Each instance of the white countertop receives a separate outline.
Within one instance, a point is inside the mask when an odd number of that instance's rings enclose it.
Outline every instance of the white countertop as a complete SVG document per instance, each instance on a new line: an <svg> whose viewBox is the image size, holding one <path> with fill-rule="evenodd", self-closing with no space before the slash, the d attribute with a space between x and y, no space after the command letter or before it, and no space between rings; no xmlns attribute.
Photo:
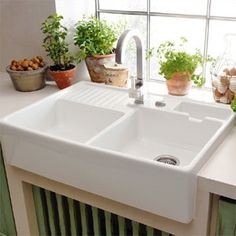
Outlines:
<svg viewBox="0 0 236 236"><path fill-rule="evenodd" d="M199 178L199 182L201 187L210 192L221 195L231 198L236 199L236 127L235 125L230 133L227 137L221 144L209 160L204 166L198 174ZM13 86L11 81L6 73L0 73L0 118L9 114L21 108L45 97L60 90L58 90L57 86L53 82L49 82L46 87L40 90L32 92L19 92L15 90Z"/></svg>
<svg viewBox="0 0 236 236"><path fill-rule="evenodd" d="M32 103L45 97L53 93L58 91L57 87L53 82L49 82L46 87L40 90L31 92L20 92L15 90L11 81L7 73L4 73L0 72L0 118L9 114Z"/></svg>
<svg viewBox="0 0 236 236"><path fill-rule="evenodd" d="M199 178L199 183L200 181L202 187L212 193L213 193L234 199L236 199L236 126L235 125L227 137L216 150L214 153L198 174Z"/></svg>

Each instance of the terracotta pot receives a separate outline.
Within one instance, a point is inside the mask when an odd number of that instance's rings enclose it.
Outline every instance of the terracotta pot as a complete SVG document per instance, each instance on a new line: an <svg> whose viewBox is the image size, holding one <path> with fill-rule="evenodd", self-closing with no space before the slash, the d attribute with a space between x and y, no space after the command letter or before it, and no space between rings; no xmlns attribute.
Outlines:
<svg viewBox="0 0 236 236"><path fill-rule="evenodd" d="M171 95L182 96L187 95L191 86L191 74L187 72L177 72L172 75L171 79L167 80L166 80L168 91L169 94Z"/></svg>
<svg viewBox="0 0 236 236"><path fill-rule="evenodd" d="M116 65L110 66L105 66L104 71L104 72L106 79L105 83L111 85L121 87L125 87L127 86L127 82L129 75L129 71L127 67L121 66L119 64L119 66L115 64Z"/></svg>
<svg viewBox="0 0 236 236"><path fill-rule="evenodd" d="M86 64L91 80L91 81L99 83L105 83L106 81L106 77L104 71L104 65L109 63L111 64L115 62L115 54L110 54L108 55L98 55L87 57L85 60Z"/></svg>
<svg viewBox="0 0 236 236"><path fill-rule="evenodd" d="M50 75L56 83L59 89L63 89L67 87L72 85L74 80L74 76L76 71L76 67L74 66L73 68L68 70L62 71L54 71L49 69L48 71Z"/></svg>

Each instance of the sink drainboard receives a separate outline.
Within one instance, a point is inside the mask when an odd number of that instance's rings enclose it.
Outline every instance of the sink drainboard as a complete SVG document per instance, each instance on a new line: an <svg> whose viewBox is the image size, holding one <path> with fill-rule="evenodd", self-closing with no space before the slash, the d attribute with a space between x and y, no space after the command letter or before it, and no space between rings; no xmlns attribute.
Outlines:
<svg viewBox="0 0 236 236"><path fill-rule="evenodd" d="M179 165L180 163L180 161L175 157L171 155L161 154L163 155L159 155L155 158L153 159L156 161L167 164L172 165Z"/></svg>

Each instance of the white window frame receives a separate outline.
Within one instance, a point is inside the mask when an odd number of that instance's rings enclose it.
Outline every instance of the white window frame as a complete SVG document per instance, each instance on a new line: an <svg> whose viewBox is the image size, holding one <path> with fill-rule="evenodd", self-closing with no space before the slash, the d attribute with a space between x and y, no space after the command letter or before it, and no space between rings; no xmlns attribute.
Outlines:
<svg viewBox="0 0 236 236"><path fill-rule="evenodd" d="M204 49L203 54L205 59L208 53L209 32L210 22L211 20L230 21L234 21L236 24L236 17L211 16L210 13L212 0L207 0L206 15L188 14L164 13L160 12L153 12L150 8L151 0L145 0L147 5L147 10L145 11L135 11L121 10L105 9L101 9L100 6L100 0L95 0L95 14L97 18L100 18L100 15L104 13L113 14L135 15L146 16L147 18L147 24L146 31L147 29L146 48L147 50L150 49L150 40L151 36L150 29L150 20L151 16L161 16L168 17L196 19L201 19L205 20L204 46ZM147 61L146 71L147 75L147 80L158 80L156 79L151 79L150 76L150 63L151 62ZM203 66L203 75L206 76L206 61Z"/></svg>

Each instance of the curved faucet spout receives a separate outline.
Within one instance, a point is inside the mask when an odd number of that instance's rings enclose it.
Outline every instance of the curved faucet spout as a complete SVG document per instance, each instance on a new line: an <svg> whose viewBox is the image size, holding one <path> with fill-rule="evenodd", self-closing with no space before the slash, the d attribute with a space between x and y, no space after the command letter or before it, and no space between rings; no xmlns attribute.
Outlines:
<svg viewBox="0 0 236 236"><path fill-rule="evenodd" d="M124 63L125 51L126 48L128 43L132 38L135 40L137 57L137 79L142 80L143 80L143 56L144 54L143 49L143 45L142 38L138 30L125 30L121 35L117 43L116 52L116 63L122 64Z"/></svg>
<svg viewBox="0 0 236 236"><path fill-rule="evenodd" d="M141 89L143 85L144 81L143 57L144 55L142 38L138 30L127 30L123 32L118 40L116 50L116 63L121 64L125 63L124 62L125 56L125 50L129 41L133 38L135 40L136 48L137 75L137 79L132 78L131 81L131 88L129 92L129 96L132 98L135 98L135 103L139 104L143 104L143 95Z"/></svg>

